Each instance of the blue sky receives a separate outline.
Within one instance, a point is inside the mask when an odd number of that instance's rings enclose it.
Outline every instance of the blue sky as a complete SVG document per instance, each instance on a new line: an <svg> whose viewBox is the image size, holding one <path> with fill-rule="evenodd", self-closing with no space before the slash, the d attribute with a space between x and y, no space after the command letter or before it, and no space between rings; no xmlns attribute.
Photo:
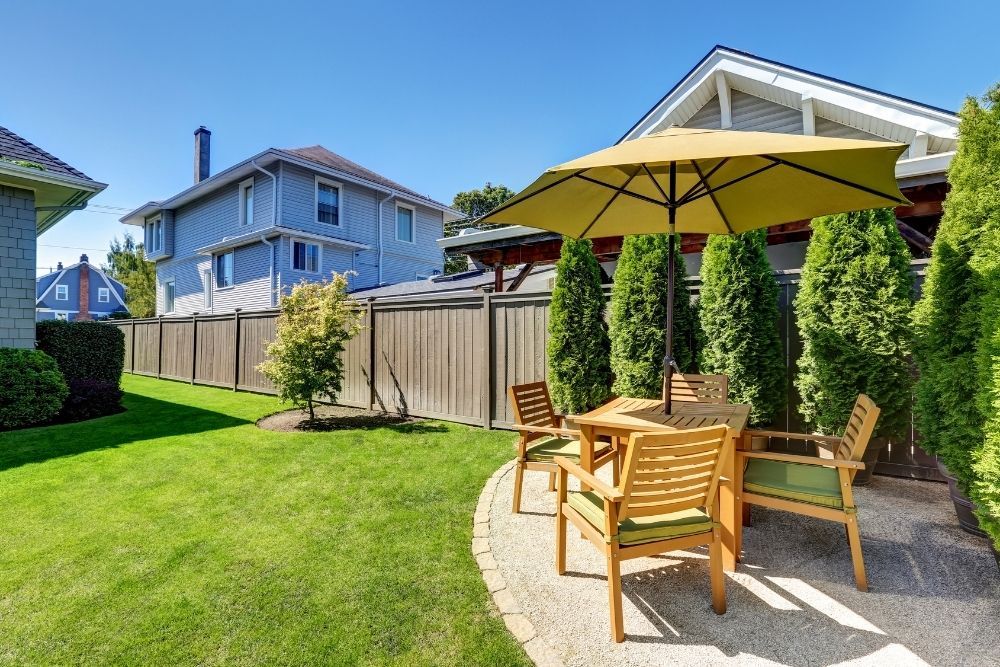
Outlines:
<svg viewBox="0 0 1000 667"><path fill-rule="evenodd" d="M1000 10L976 2L722 2L498 2L414 3L353 2L186 3L23 2L4 5L4 24L23 28L4 31L5 63L21 63L0 84L0 123L110 186L93 203L126 208L176 193L192 183L193 129L202 124L213 130L213 173L265 148L321 145L445 203L457 192L491 181L519 189L546 167L613 143L716 43L941 107L957 109L966 95L978 95L1000 77L1000 47L994 33ZM75 259L83 251L102 262L109 239L125 230L115 216L93 210L73 214L39 239L39 267Z"/></svg>

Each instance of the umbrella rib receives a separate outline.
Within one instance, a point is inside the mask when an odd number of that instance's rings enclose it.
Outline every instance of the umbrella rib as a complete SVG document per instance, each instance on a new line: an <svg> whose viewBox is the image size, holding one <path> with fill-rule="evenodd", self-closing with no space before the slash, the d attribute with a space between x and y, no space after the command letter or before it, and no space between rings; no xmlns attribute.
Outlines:
<svg viewBox="0 0 1000 667"><path fill-rule="evenodd" d="M625 195L663 207L669 206L666 202L662 202L650 197L633 192L625 190L624 186L620 187L583 175L582 172L573 175L576 177L594 184L605 187Z"/></svg>
<svg viewBox="0 0 1000 667"><path fill-rule="evenodd" d="M520 199L513 199L509 200L484 216L485 217L497 214L517 204L519 204L537 195L563 183L572 178L580 175L588 169L579 170L545 186L534 192Z"/></svg>
<svg viewBox="0 0 1000 667"><path fill-rule="evenodd" d="M816 170L812 168L797 164L784 159L769 155L763 155L766 159L774 160L777 164L781 164L804 172L818 177L826 179L845 186L854 188L870 194L885 198L903 204L909 203L907 200L899 198L851 181Z"/></svg>
<svg viewBox="0 0 1000 667"><path fill-rule="evenodd" d="M725 157L704 175L699 171L700 181L685 193L679 200L679 205L683 205L689 198L698 193L699 189L703 187L709 189L708 179L712 177L717 171L729 161L730 157ZM696 162L692 160L691 162L693 166Z"/></svg>
<svg viewBox="0 0 1000 667"><path fill-rule="evenodd" d="M582 239L586 234L615 201L622 192L627 192L624 190L639 172L637 168L636 170L626 181L621 187L621 189L616 191L610 198L594 218L584 229L577 238Z"/></svg>
<svg viewBox="0 0 1000 667"><path fill-rule="evenodd" d="M719 215L722 219L726 227L730 234L736 233L735 232L727 217L723 211L714 193L709 190L709 195ZM696 161L692 159L691 164L700 178L700 182L705 184L706 189L710 187L707 182L707 177L702 172Z"/></svg>
<svg viewBox="0 0 1000 667"><path fill-rule="evenodd" d="M778 166L782 163L775 161L769 164L715 187L711 187L706 191L689 198L680 204L688 204L704 197L709 196L723 189ZM764 156L768 159L775 160L775 158Z"/></svg>
<svg viewBox="0 0 1000 667"><path fill-rule="evenodd" d="M663 196L665 204L669 205L670 201L669 197L660 185L652 173L649 169L646 163L642 163L642 167L659 192Z"/></svg>

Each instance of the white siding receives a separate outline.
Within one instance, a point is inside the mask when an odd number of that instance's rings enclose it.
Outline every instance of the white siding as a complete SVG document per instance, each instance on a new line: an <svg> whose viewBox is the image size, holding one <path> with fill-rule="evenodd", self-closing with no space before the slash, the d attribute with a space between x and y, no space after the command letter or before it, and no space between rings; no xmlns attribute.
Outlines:
<svg viewBox="0 0 1000 667"><path fill-rule="evenodd" d="M765 131L792 134L803 134L802 114L800 109L788 107L755 97L733 89L731 95L733 129L756 131Z"/></svg>
<svg viewBox="0 0 1000 667"><path fill-rule="evenodd" d="M815 120L816 135L837 138L872 140L885 140L878 136L867 133L852 127L845 126L823 117L817 116Z"/></svg>
<svg viewBox="0 0 1000 667"><path fill-rule="evenodd" d="M721 112L718 95L716 95L703 107L694 114L683 126L687 128L704 129L721 129Z"/></svg>

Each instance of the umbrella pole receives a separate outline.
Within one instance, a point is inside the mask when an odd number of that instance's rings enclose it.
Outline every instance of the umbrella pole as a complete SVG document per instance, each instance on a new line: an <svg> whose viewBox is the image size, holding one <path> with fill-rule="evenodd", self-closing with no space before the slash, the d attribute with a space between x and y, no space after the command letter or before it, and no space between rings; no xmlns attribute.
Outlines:
<svg viewBox="0 0 1000 667"><path fill-rule="evenodd" d="M676 195L676 163L671 161L669 175L668 233L668 273L667 310L665 340L665 354L663 360L663 375L662 398L665 414L671 414L671 391L672 377L676 364L672 354L674 296L675 290L675 230L676 208L674 204Z"/></svg>

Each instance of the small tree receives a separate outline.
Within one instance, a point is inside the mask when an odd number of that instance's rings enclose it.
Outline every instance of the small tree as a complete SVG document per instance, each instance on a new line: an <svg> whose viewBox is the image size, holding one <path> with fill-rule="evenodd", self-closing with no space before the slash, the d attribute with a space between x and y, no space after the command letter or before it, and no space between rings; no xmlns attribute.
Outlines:
<svg viewBox="0 0 1000 667"><path fill-rule="evenodd" d="M892 209L878 209L834 215L813 220L813 235L808 248L795 310L804 347L796 381L802 400L800 411L807 425L824 434L842 433L859 392L867 393L881 408L879 434L898 437L907 430L911 380L909 367L910 337L909 321L912 303L912 279L909 250L898 231Z"/></svg>
<svg viewBox="0 0 1000 667"><path fill-rule="evenodd" d="M553 403L565 412L572 413L585 412L602 404L610 395L611 373L608 329L604 319L605 298L601 285L601 269L592 251L592 241L564 237L552 297L549 320L547 350L549 382Z"/></svg>
<svg viewBox="0 0 1000 667"><path fill-rule="evenodd" d="M666 310L668 275L668 235L629 236L625 238L615 272L611 308L611 363L615 378L613 393L623 396L657 398L661 395L663 376L663 357L665 349ZM687 275L678 240L676 248L673 355L682 371L694 370L699 331L696 312L686 280Z"/></svg>
<svg viewBox="0 0 1000 667"><path fill-rule="evenodd" d="M143 243L136 243L130 234L126 233L121 243L116 238L112 240L107 257L107 263L104 268L108 275L122 283L126 288L125 302L131 316L138 318L155 316L156 310L156 276L155 263L145 260Z"/></svg>
<svg viewBox="0 0 1000 667"><path fill-rule="evenodd" d="M501 184L496 186L487 181L483 188L460 192L454 195L452 207L466 215L464 219L449 223L445 226L444 233L446 237L455 236L461 229L478 226L476 221L515 195L514 191ZM467 270L468 265L468 258L464 255L458 254L450 255L446 254L445 261L445 274L451 274Z"/></svg>
<svg viewBox="0 0 1000 667"><path fill-rule="evenodd" d="M332 279L319 282L301 282L293 287L289 294L282 296L275 339L267 347L268 360L259 365L257 369L278 387L280 397L299 407L307 406L311 420L315 418L314 401L318 395L325 395L330 401L335 401L342 388L343 362L341 355L347 342L360 331L360 312L347 294L347 275L334 273Z"/></svg>
<svg viewBox="0 0 1000 667"><path fill-rule="evenodd" d="M757 426L771 424L776 413L784 407L786 399L785 384L786 370L779 329L778 286L766 254L766 229L735 235L711 235L703 254L699 308L704 344L701 350L699 367L704 373L724 374L729 377L729 401L751 406L750 424Z"/></svg>

